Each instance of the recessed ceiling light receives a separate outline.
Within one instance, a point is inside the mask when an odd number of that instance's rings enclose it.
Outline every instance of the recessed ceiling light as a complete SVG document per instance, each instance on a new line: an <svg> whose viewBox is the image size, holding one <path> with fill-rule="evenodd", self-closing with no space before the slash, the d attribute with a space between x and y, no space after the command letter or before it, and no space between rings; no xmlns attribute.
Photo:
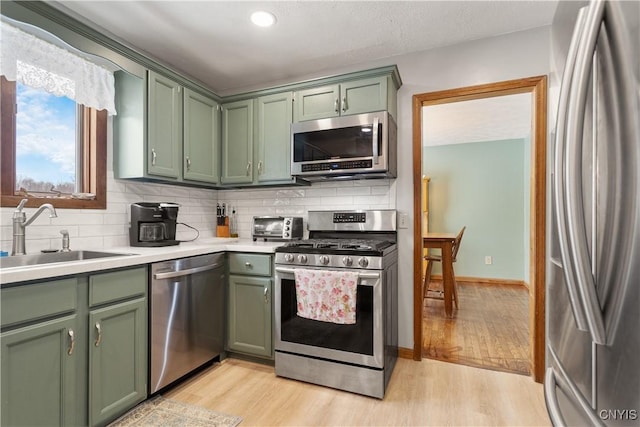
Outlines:
<svg viewBox="0 0 640 427"><path fill-rule="evenodd" d="M262 27L268 27L273 25L276 21L276 17L272 13L265 11L255 11L251 16L251 21L256 25Z"/></svg>

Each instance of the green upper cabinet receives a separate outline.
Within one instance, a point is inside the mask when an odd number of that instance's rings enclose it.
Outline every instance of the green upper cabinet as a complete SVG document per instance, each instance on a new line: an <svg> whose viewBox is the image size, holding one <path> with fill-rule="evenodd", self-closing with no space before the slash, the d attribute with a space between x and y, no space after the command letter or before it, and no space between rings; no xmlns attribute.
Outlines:
<svg viewBox="0 0 640 427"><path fill-rule="evenodd" d="M179 178L181 174L182 128L182 89L179 84L167 78L149 70L148 79L148 144L147 161L149 174L175 178Z"/></svg>
<svg viewBox="0 0 640 427"><path fill-rule="evenodd" d="M215 184L219 182L220 175L219 170L220 136L220 104L189 89L184 89L184 153L183 176L185 180L207 182Z"/></svg>
<svg viewBox="0 0 640 427"><path fill-rule="evenodd" d="M119 70L115 73L116 103L118 115L114 117L114 173L116 178L152 180L201 186L216 186L219 182L220 124L220 112L219 103L213 99L184 86L169 78L149 70L145 79Z"/></svg>
<svg viewBox="0 0 640 427"><path fill-rule="evenodd" d="M301 121L325 118L336 117L340 115L340 84L325 86L297 91L295 95L296 104L295 115L295 121Z"/></svg>
<svg viewBox="0 0 640 427"><path fill-rule="evenodd" d="M302 121L326 118L377 111L387 110L389 105L389 96L395 96L388 89L388 77L382 76L349 81L338 84L307 89L297 91L295 95L295 121ZM395 97L391 101L395 102Z"/></svg>
<svg viewBox="0 0 640 427"><path fill-rule="evenodd" d="M232 184L253 183L253 99L245 100L228 103L222 105L222 173L221 180L223 184Z"/></svg>
<svg viewBox="0 0 640 427"><path fill-rule="evenodd" d="M387 110L396 120L397 94L401 82L396 65L304 82L300 82L226 97L219 104L216 95L168 71L161 74L149 70L143 78L123 71L115 71L116 105L118 113L114 118L114 174L116 178L150 180L177 184L220 188L296 184L306 184L290 175L291 150L290 127L293 122Z"/></svg>
<svg viewBox="0 0 640 427"><path fill-rule="evenodd" d="M290 127L292 122L293 112L292 100L293 96L292 92L263 96L256 99L256 121L255 125L257 146L257 167L255 173L255 182L260 183L291 181L291 144Z"/></svg>
<svg viewBox="0 0 640 427"><path fill-rule="evenodd" d="M284 92L223 104L222 109L222 183L226 185L251 185L284 184L293 182L290 171L290 127L293 115L293 92Z"/></svg>

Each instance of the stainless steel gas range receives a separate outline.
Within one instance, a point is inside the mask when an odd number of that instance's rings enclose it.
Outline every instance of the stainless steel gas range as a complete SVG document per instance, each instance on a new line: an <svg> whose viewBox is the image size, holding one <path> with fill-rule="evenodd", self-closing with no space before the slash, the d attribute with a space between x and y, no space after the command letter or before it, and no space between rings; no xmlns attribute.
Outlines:
<svg viewBox="0 0 640 427"><path fill-rule="evenodd" d="M397 239L395 210L360 210L356 211L310 211L308 218L309 239L289 243L275 250L275 365L276 375L304 381L379 398L383 397L397 358ZM323 276L329 275L344 284L352 277L355 304L351 306L351 323L342 323L339 319L321 320L302 312L308 283L300 278ZM330 291L340 292L335 286ZM349 298L340 294L340 298Z"/></svg>

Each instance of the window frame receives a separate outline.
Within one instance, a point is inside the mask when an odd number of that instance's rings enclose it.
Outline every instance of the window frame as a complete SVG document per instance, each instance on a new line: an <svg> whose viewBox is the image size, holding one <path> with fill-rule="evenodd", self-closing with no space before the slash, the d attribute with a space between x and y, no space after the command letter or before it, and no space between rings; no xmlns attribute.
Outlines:
<svg viewBox="0 0 640 427"><path fill-rule="evenodd" d="M81 106L82 125L80 142L82 146L82 192L95 193L95 199L91 200L74 199L66 197L38 197L17 195L15 191L15 162L16 122L15 108L16 102L16 83L5 79L4 75L0 77L0 207L16 207L22 199L27 198L26 207L37 207L44 203L51 203L55 208L82 209L106 209L106 196L107 118L107 111Z"/></svg>

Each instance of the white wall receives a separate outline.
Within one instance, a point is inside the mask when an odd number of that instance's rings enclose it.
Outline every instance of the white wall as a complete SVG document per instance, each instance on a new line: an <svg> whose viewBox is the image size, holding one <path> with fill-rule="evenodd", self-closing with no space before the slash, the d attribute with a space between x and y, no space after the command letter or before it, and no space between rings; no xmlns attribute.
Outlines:
<svg viewBox="0 0 640 427"><path fill-rule="evenodd" d="M455 270L456 276L478 277L490 279L525 280L524 267L528 262L524 253L524 240L529 241L525 220L524 201L530 195L525 190L525 183L530 179L523 174L525 139L509 139L423 147L422 170L430 179L429 188L429 226L431 231L457 233L462 226L466 227L460 250L457 255ZM441 274L441 266L438 262L432 274ZM490 265L485 264L485 256L493 257Z"/></svg>
<svg viewBox="0 0 640 427"><path fill-rule="evenodd" d="M395 182L397 194L396 206L399 212L413 214L412 171L412 96L416 94L488 83L540 75L549 74L549 58L550 34L549 27L540 28L409 55L398 56L392 59L398 66L403 83L399 93L398 107L399 175ZM399 230L399 303L402 307L399 311L399 346L409 348L413 347L413 224L411 220L410 228Z"/></svg>
<svg viewBox="0 0 640 427"><path fill-rule="evenodd" d="M388 58L334 71L335 74L397 63L403 83L398 93L398 176L396 180L352 182L317 185L295 189L235 190L204 190L154 184L131 183L115 180L111 176L108 180L108 206L106 211L60 210L58 219L40 218L27 229L27 252L60 246L59 230L66 227L71 231L71 247L78 249L105 248L127 244L128 215L127 208L130 203L138 201L158 201L175 200L183 204L178 219L201 229L201 236L212 236L214 232L215 205L218 199L240 206L241 222L240 237L248 237L248 220L253 215L271 213L305 214L308 209L329 209L337 206L342 209L370 207L395 208L402 213L413 214L412 151L412 95L421 93L545 74L549 74L549 28L545 27L433 50ZM413 228L410 220L410 228L399 230L399 346L413 348ZM14 208L1 208L0 249L7 251L11 250L11 214ZM297 81L318 76L301 76ZM108 167L112 170L110 153ZM109 154L113 148L109 139Z"/></svg>

